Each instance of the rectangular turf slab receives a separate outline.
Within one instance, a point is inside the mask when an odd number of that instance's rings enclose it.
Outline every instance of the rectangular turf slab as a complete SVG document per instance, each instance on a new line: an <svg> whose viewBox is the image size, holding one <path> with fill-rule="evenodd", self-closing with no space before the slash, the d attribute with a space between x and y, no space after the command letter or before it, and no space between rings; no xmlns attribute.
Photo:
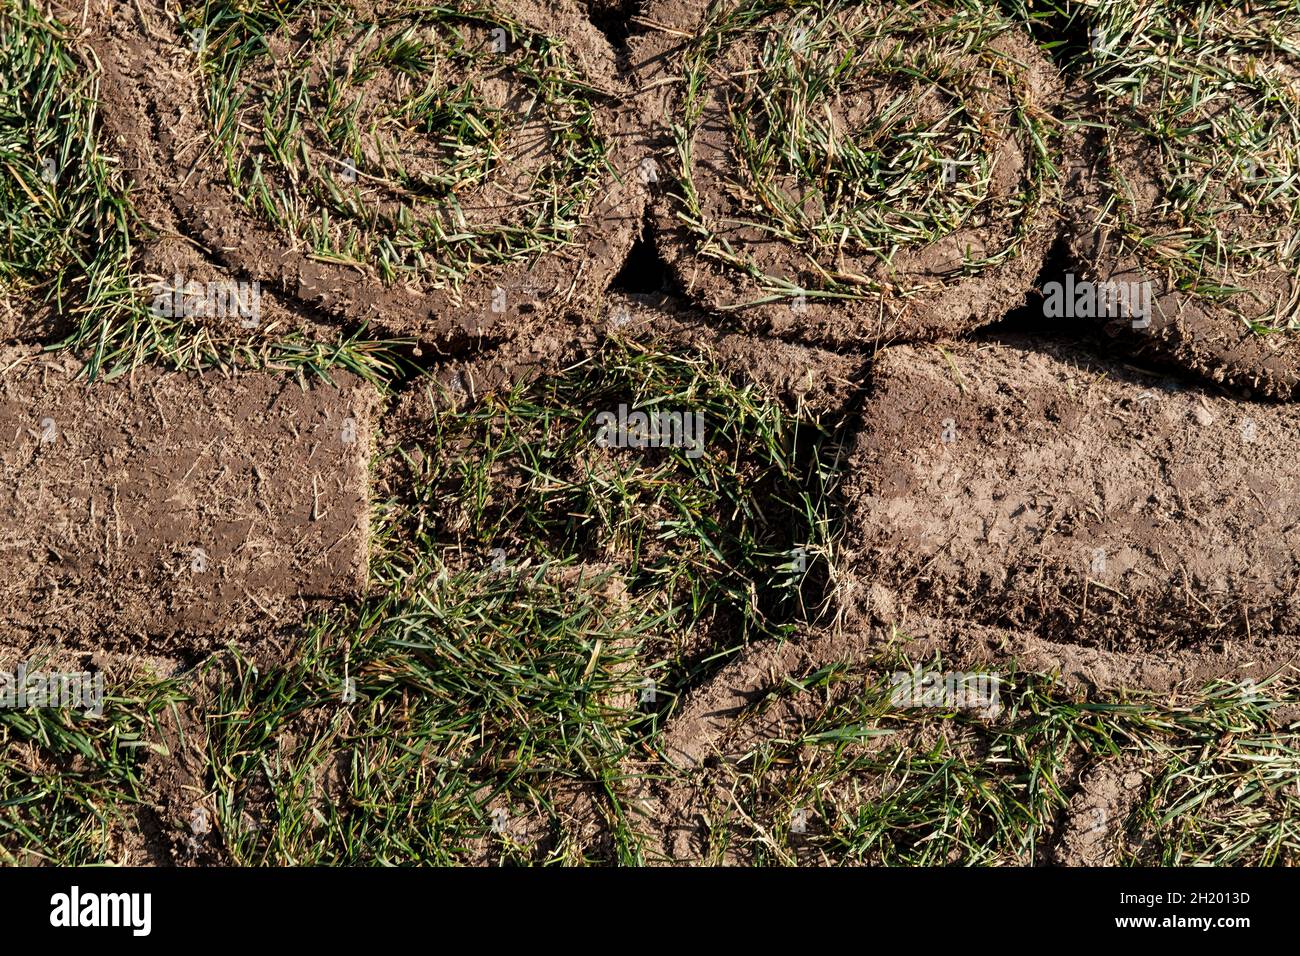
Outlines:
<svg viewBox="0 0 1300 956"><path fill-rule="evenodd" d="M33 349L0 349L0 631L34 640L62 634L73 643L106 646L150 636L181 634L235 636L297 619L315 600L354 597L365 588L368 548L368 462L377 396L372 387L348 375L306 387L292 376L258 373L191 375L142 368L112 382L85 383L75 358L46 356Z"/></svg>
<svg viewBox="0 0 1300 956"><path fill-rule="evenodd" d="M1300 632L1300 467L1300 408L1239 401L1146 374L1063 345L1012 340L933 347L894 347L877 354L873 391L854 453L848 492L851 560L858 575L882 588L875 613L905 619L911 609L994 625L1033 629L1043 636L1114 648L1187 647Z"/></svg>

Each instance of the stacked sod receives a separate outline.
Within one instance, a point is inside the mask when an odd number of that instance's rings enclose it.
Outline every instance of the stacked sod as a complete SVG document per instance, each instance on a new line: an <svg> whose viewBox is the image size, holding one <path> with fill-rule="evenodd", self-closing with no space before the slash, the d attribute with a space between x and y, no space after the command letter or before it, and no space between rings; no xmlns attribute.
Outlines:
<svg viewBox="0 0 1300 956"><path fill-rule="evenodd" d="M180 228L220 266L327 316L454 349L481 337L502 338L516 331L523 315L553 318L592 303L620 265L639 223L643 192L623 148L620 88L612 53L598 32L567 5L486 3L433 7L421 4L266 0L236 2L187 3L175 18L160 4L142 4L140 15L115 10L99 24L97 43L125 148L144 169L138 180L168 198ZM178 103L178 82L193 100Z"/></svg>
<svg viewBox="0 0 1300 956"><path fill-rule="evenodd" d="M990 4L897 4L747 0L708 5L663 0L651 4L645 18L655 29L633 47L648 114L662 119L658 140L662 193L656 208L657 240L689 293L714 310L739 314L750 327L834 345L965 331L997 318L1021 303L1037 276L1053 235L1058 204L1053 107L1060 89L1056 72L1024 35Z"/></svg>
<svg viewBox="0 0 1300 956"><path fill-rule="evenodd" d="M1215 379L1278 397L1291 397L1300 386L1300 283L1300 51L1300 18L1291 2L1251 3L1249 12L1222 3L1140 3L1126 0L1087 9L1082 21L1089 26L1090 45L1080 93L1084 106L1077 139L1072 248L1079 269L1097 282L1150 283L1151 310L1128 340ZM1130 322L1115 322L1116 331L1132 330Z"/></svg>

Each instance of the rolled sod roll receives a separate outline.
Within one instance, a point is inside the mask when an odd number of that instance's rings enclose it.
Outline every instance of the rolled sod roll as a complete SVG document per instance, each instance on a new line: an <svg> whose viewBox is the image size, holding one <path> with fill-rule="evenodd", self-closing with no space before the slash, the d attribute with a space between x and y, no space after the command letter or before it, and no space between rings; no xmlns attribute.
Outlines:
<svg viewBox="0 0 1300 956"><path fill-rule="evenodd" d="M1083 279L1144 289L1148 314L1116 316L1108 325L1130 350L1160 355L1209 378L1273 397L1294 398L1300 391L1300 228L1300 19L1293 3L1268 0L1243 8L1233 4L1124 0L1079 8L1092 40L1077 97L1076 133L1071 137L1069 188L1070 251Z"/></svg>
<svg viewBox="0 0 1300 956"><path fill-rule="evenodd" d="M92 0L90 45L102 66L105 122L139 193L215 263L315 313L451 350L512 335L522 326L595 307L640 231L646 193L629 140L625 90L607 41L574 2L522 0L443 5L361 0L248 0L239 4L171 3L149 0L129 5Z"/></svg>
<svg viewBox="0 0 1300 956"><path fill-rule="evenodd" d="M879 603L901 619L914 607L921 613L1036 631L1043 638L1108 648L1157 649L1199 647L1235 639L1300 634L1300 468L1300 409L1234 399L1176 386L1066 345L1011 340L943 347L899 346L878 353L872 392L854 448L847 491L850 562L862 580L880 584L891 597Z"/></svg>
<svg viewBox="0 0 1300 956"><path fill-rule="evenodd" d="M233 637L299 618L316 602L358 596L365 588L368 554L369 461L377 392L351 375L307 387L291 377L262 373L189 375L142 368L114 381L85 384L76 361L22 349L0 350L0 631L6 644L61 638L64 644L107 646L158 635L218 634Z"/></svg>
<svg viewBox="0 0 1300 956"><path fill-rule="evenodd" d="M1024 303L1058 230L1057 125L1052 115L1062 89L1058 74L1021 29L1005 18L994 2L916 4L745 0L705 4L685 0L651 0L644 18L650 31L632 44L646 118L657 123L655 240L685 288L698 302L762 331L833 346L935 336L975 328Z"/></svg>

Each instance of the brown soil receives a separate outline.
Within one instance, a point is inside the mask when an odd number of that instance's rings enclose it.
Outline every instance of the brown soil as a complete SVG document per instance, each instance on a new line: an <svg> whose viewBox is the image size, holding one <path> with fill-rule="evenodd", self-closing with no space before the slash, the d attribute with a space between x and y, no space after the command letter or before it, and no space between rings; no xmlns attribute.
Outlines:
<svg viewBox="0 0 1300 956"><path fill-rule="evenodd" d="M1049 184L1049 198L1023 221L997 219L992 213L1026 188L1029 144L1000 129L1014 97L1024 96L1027 113L1044 116L1056 107L1062 85L1056 72L1027 37L1011 26L991 44L989 54L1015 78L982 88L980 107L993 165L991 190L977 212L956 230L929 244L902 247L890 260L842 247L814 262L804 250L744 224L758 213L755 199L738 195L723 173L737 164L727 113L729 91L759 60L763 34L730 45L712 73L705 113L694 140L692 175L705 214L720 244L745 251L763 273L809 291L824 289L826 275L840 275L851 285L877 284L884 290L823 300L811 295L797 304L786 295L771 303L772 291L737 268L700 256L700 239L682 221L681 185L672 173L680 167L670 125L682 122L680 65L675 61L687 37L697 34L706 7L690 0L659 0L648 5L644 19L650 31L631 39L632 63L640 84L642 113L661 119L653 141L662 175L653 209L657 245L689 295L713 310L736 314L749 329L831 347L871 345L964 332L996 320L1023 303L1041 269L1057 230L1056 184ZM856 91L853 102L834 103L845 138L899 90L883 86ZM1013 256L967 275L961 260L1005 247L1017 227L1028 237ZM815 202L814 190L789 178L782 187L796 208ZM988 70L987 63L972 57L967 72Z"/></svg>
<svg viewBox="0 0 1300 956"><path fill-rule="evenodd" d="M37 305L12 297L4 288L0 288L0 342L47 342L66 332L69 327L68 322L50 307Z"/></svg>
<svg viewBox="0 0 1300 956"><path fill-rule="evenodd" d="M1126 757L1100 762L1083 773L1078 792L1071 798L1063 828L1053 852L1054 860L1059 866L1104 866L1115 865L1125 838L1125 820L1140 800L1148 780L1143 772L1144 763L1140 758Z"/></svg>
<svg viewBox="0 0 1300 956"><path fill-rule="evenodd" d="M718 330L708 316L695 310L680 308L662 297L611 297L607 313L607 326L613 334L639 341L676 343L706 354L738 382L755 384L770 396L832 421L842 416L857 393L869 360L864 356L846 354L765 337Z"/></svg>
<svg viewBox="0 0 1300 956"><path fill-rule="evenodd" d="M214 711L218 681L230 680L232 675L216 667L193 674L187 684L187 700L158 714L153 745L145 754L142 771L150 801L140 807L135 828L127 832L123 862L138 865L229 865L230 859L223 846L222 824L211 790L207 717Z"/></svg>
<svg viewBox="0 0 1300 956"><path fill-rule="evenodd" d="M1070 688L1177 692L1222 677L1262 680L1291 661L1300 631L1300 524L1289 509L1299 493L1300 411L1174 384L1067 344L1016 340L864 349L967 332L1019 306L1037 277L1057 229L1055 201L1034 213L1019 255L970 277L949 271L963 247L994 247L1008 237L984 222L886 263L845 257L834 268L896 285L921 283L920 294L736 309L761 294L749 280L704 260L677 216L670 175L653 184L658 247L700 309L660 296L607 291L640 228L648 192L637 174L647 146L642 117L677 117L672 54L704 9L686 0L653 0L645 18L656 28L630 42L640 97L624 108L615 52L572 1L515 0L500 5L531 27L566 39L592 83L611 94L601 119L614 144L614 170L577 243L527 265L483 271L458 293L426 281L386 284L373 269L324 261L250 212L230 189L207 124L192 53L164 0L90 0L61 10L102 72L104 123L150 237L138 250L146 278L264 282L262 337L299 328L324 341L357 324L416 339L436 360L387 410L384 443L417 443L435 406L476 402L593 356L607 338L707 353L738 380L830 421L860 415L845 491L849 548L833 579L839 621L784 643L750 646L686 696L663 730L663 763L628 759L622 797L670 860L701 859L714 810L739 811L726 774L762 741L793 737L826 703L813 693L789 694L787 679L835 662L868 665L884 652L941 656L952 665L1060 673ZM41 656L118 676L170 673L232 638L273 659L307 611L366 591L372 446L380 412L376 391L348 375L309 388L281 374L179 375L143 368L115 381L85 385L72 358L0 348L0 573L0 666ZM219 673L203 677L193 703L164 715L160 740L168 752L145 758L146 787L156 798L123 840L121 863L212 863L226 860L207 787L204 721ZM1244 335L1237 319L1158 285L1150 331L1111 328L1126 349L1153 351L1218 380L1277 397L1300 395L1300 356L1289 337ZM1146 781L1143 768L1122 761L1085 770L1053 851L1061 864L1110 863ZM541 858L571 842L613 859L608 795L587 782L554 786L558 822L535 807L512 807L509 837ZM1078 221L1069 249L1096 279L1149 278L1088 215L1107 197L1094 143L1080 142L1068 174ZM713 219L742 219L739 199L720 188L730 148L718 108L727 80L717 79L694 170ZM1023 35L1010 31L997 45L1043 111L1059 101L1059 77ZM802 254L738 226L724 238L753 249L767 272L804 285L815 281ZM0 298L0 338L47 339L46 315ZM1023 187L1026 143L994 141L1001 195ZM835 107L846 126L878 107L879 89ZM720 77L752 63L758 47L742 43L719 60ZM377 474L383 496L402 494L408 474ZM476 863L499 859L501 838L469 847ZM658 130L658 171L674 168L663 127ZM322 799L346 799L346 780L323 780ZM1140 149L1123 157L1129 179L1140 174ZM727 331L717 313L734 313L745 332ZM214 338L245 335L216 319ZM494 289L506 289L506 310L491 310ZM600 13L627 4L590 0ZM386 5L355 0L358 12Z"/></svg>
<svg viewBox="0 0 1300 956"><path fill-rule="evenodd" d="M1 597L5 640L22 646L59 635L94 638L99 647L181 646L204 633L230 638L244 631L298 620L313 600L357 596L365 588L368 545L369 460L377 395L370 386L341 375L336 386L305 389L292 379L263 374L189 376L140 368L127 379L85 385L74 360L16 347L0 353L0 431L11 437L0 450Z"/></svg>
<svg viewBox="0 0 1300 956"><path fill-rule="evenodd" d="M762 829L762 824L737 814L732 789L745 781L744 758L769 741L795 741L829 704L825 691L792 692L790 682L833 664L871 668L881 659L928 660L939 654L947 667L970 671L1059 673L1065 691L1087 695L1102 692L1105 696L1142 690L1168 694L1195 693L1215 679L1262 681L1289 664L1293 651L1264 642L1230 644L1215 652L1141 652L1121 654L960 621L912 616L903 623L862 599L870 584L850 580L845 587L846 616L840 628L809 633L789 642L755 645L690 693L665 728L661 746L671 772L654 763L628 762L625 798L662 861L695 862L705 859L709 833L722 819L733 818L742 831ZM1124 823L1148 783L1149 767L1126 760L1086 768L1062 767L1057 776L1063 785L1076 779L1078 789L1060 820L1049 826L1050 860L1062 865L1110 865L1126 838ZM830 803L851 807L880 797L887 781L855 777L844 794L827 794ZM919 727L899 737L873 737L860 746L891 745L927 749L934 741L907 735L934 733L934 728ZM725 863L748 863L744 852L728 850ZM848 680L832 693L839 699L858 685ZM824 860L800 857L796 840L793 849L800 864L816 864ZM1025 859L1025 865L1048 860Z"/></svg>
<svg viewBox="0 0 1300 956"><path fill-rule="evenodd" d="M1292 408L1253 404L1199 390L1171 389L1151 376L1065 346L1011 341L943 348L899 347L879 353L873 372L873 391L851 461L847 495L852 566L894 594L890 599L903 617L911 610L1027 630L1109 649L1168 649L1300 632L1300 606L1293 588L1300 562L1300 529L1287 505L1300 491L1294 463L1300 450L1300 413Z"/></svg>
<svg viewBox="0 0 1300 956"><path fill-rule="evenodd" d="M109 143L131 180L142 217L159 232L156 241L142 250L146 271L166 283L174 274L204 282L215 268L263 285L281 296L268 320L295 327L307 325L316 310L328 317L392 334L413 337L437 351L462 349L481 342L500 339L563 314L591 309L622 263L639 228L645 197L629 148L628 119L616 108L621 88L609 44L571 4L519 0L499 6L530 28L562 38L595 89L609 93L601 130L612 150L606 185L582 220L586 224L574 243L532 262L483 269L458 289L418 279L387 284L370 264L338 264L314 255L291 236L251 213L227 183L224 161L213 145L188 37L160 0L144 0L131 4L95 0L65 14L69 23L86 25L85 43L103 69L103 112ZM539 159L535 151L523 151L510 175L524 178ZM392 6L358 1L354 5L360 16ZM477 200L487 216L507 201L498 196L496 206ZM505 292L504 303L493 302L497 288ZM469 215L474 213L476 200L465 200Z"/></svg>

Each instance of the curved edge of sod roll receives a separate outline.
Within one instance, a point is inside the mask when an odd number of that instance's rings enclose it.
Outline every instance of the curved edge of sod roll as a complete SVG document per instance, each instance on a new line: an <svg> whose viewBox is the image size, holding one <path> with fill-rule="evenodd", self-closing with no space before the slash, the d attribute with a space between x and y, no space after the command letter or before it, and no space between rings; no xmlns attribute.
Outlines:
<svg viewBox="0 0 1300 956"><path fill-rule="evenodd" d="M1292 641L1300 631L1300 536L1290 504L1299 499L1300 410L1288 405L1254 403L1175 385L1070 345L1010 339L1001 342L889 347L876 355L872 390L850 460L845 498L851 572L888 592L895 612L964 619L1110 650L1208 649L1227 641Z"/></svg>
<svg viewBox="0 0 1300 956"><path fill-rule="evenodd" d="M1078 298L1065 290L1064 305L1083 317L1099 320L1132 351L1168 360L1209 379L1278 399L1300 397L1300 53L1300 18L1292 4L1264 3L1249 15L1218 4L1133 3L1127 0L1090 11L1091 61L1072 90L1071 168L1067 177L1068 250L1078 272Z"/></svg>
<svg viewBox="0 0 1300 956"><path fill-rule="evenodd" d="M139 187L174 214L177 228L212 261L239 277L257 281L336 321L361 324L449 351L511 336L525 327L590 308L617 272L641 227L647 192L638 178L625 90L607 41L572 3L523 0L442 5L356 0L211 0L181 4L179 16L157 0L92 9L90 45L104 70L105 111Z"/></svg>
<svg viewBox="0 0 1300 956"><path fill-rule="evenodd" d="M660 296L610 293L595 323L556 325L547 336L519 337L490 350L440 364L430 375L405 389L399 408L414 402L428 414L434 406L456 408L472 405L491 395L502 396L541 377L559 374L579 361L589 360L605 343L615 339L633 349L657 349L710 361L736 382L754 386L768 398L828 421L844 417L859 388L866 359L771 338L757 339L745 334L720 331L706 314Z"/></svg>
<svg viewBox="0 0 1300 956"><path fill-rule="evenodd" d="M917 661L941 658L949 668L996 673L1017 670L1057 674L1065 686L1073 690L1140 691L1169 694L1225 679L1260 682L1289 664L1291 650L1238 643L1212 653L1189 651L1117 653L1045 640L1029 633L983 626L960 619L935 619L915 614L897 617L878 608L864 616L859 607L846 606L845 626L826 630L812 629L785 642L767 641L746 647L706 682L692 688L666 723L661 740L664 757L678 769L699 766L712 757L735 759L749 747L736 747L730 738L743 728L776 738L787 704L757 713L776 685L831 666L859 666L887 660L890 656Z"/></svg>
<svg viewBox="0 0 1300 956"><path fill-rule="evenodd" d="M946 335L976 329L1024 303L1059 232L1059 75L1024 32L989 2L908 4L727 0L705 6L683 0L652 0L644 18L649 31L631 41L642 111L656 127L655 241L688 293L701 303L754 329L835 347Z"/></svg>

